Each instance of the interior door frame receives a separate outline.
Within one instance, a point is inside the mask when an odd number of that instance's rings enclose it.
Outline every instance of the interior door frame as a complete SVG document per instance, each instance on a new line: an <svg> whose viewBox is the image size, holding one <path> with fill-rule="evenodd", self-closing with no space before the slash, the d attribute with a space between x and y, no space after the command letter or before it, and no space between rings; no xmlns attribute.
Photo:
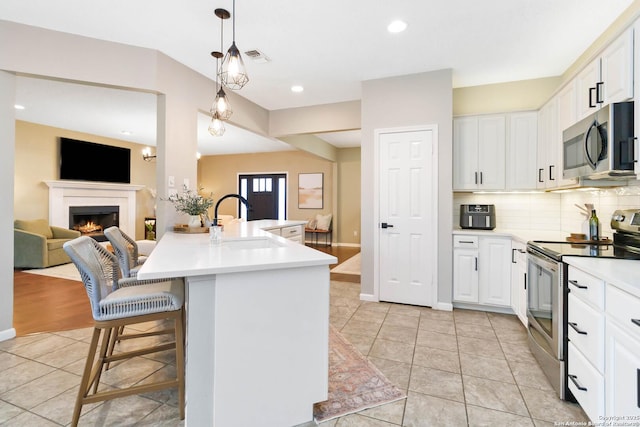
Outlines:
<svg viewBox="0 0 640 427"><path fill-rule="evenodd" d="M289 201L290 187L289 171L280 171L274 172L270 171L266 172L237 172L236 177L236 194L240 194L240 177L243 175L285 175L286 185L285 184L286 198L286 204L285 208L286 212L286 217L289 217L290 210L288 205ZM239 214L240 212L240 202L238 199L238 207L236 212Z"/></svg>
<svg viewBox="0 0 640 427"><path fill-rule="evenodd" d="M361 299L370 301L379 302L380 292L380 237L379 233L380 227L380 181L381 177L380 168L380 138L382 134L422 131L429 131L433 132L433 138L431 164L433 176L432 183L432 193L435 197L436 202L432 206L432 217L436 227L439 223L438 212L438 202L439 197L438 185L439 181L438 156L438 124L426 124L421 125L402 127L374 129L374 160L373 199L375 207L373 217L373 251L374 255L373 272L373 295L368 299L369 295L361 294ZM435 232L433 245L435 246L432 277L433 283L432 307L436 309L439 305L438 294L438 261L439 233Z"/></svg>

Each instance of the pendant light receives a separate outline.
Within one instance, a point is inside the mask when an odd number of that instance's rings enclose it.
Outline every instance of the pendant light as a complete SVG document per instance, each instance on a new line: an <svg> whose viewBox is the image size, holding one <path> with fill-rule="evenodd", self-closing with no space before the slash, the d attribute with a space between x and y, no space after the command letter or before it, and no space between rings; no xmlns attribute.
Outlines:
<svg viewBox="0 0 640 427"><path fill-rule="evenodd" d="M219 73L222 84L233 90L238 90L248 83L249 79L240 52L235 43L235 0L233 0L233 14L232 18L233 28L233 41L224 58Z"/></svg>
<svg viewBox="0 0 640 427"><path fill-rule="evenodd" d="M225 130L224 122L218 117L217 113L212 114L212 119L209 125L208 130L211 135L216 136L223 136L225 132L226 128Z"/></svg>
<svg viewBox="0 0 640 427"><path fill-rule="evenodd" d="M216 96L210 111L211 111L212 115L217 114L217 118L220 120L228 120L232 114L232 110L222 84L218 85L218 75L216 75L216 85L217 91ZM223 26L224 20L229 18L230 16L229 12L224 9L216 9L214 13L221 19L221 33L220 40L221 50L212 52L211 55L216 58L216 70L219 70L219 61L223 56L222 52L223 44Z"/></svg>

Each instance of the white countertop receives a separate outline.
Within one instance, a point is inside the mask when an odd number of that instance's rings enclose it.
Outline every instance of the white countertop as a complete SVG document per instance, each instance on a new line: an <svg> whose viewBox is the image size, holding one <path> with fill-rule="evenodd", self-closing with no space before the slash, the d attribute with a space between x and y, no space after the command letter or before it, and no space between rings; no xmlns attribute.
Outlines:
<svg viewBox="0 0 640 427"><path fill-rule="evenodd" d="M540 230L520 229L499 229L489 230L463 229L457 228L453 230L453 234L480 235L486 235L510 237L523 243L533 240L556 241L564 241L569 234L559 231Z"/></svg>
<svg viewBox="0 0 640 427"><path fill-rule="evenodd" d="M263 230L307 224L305 221L258 220L227 225L224 229L221 244L217 245L211 244L208 233L191 234L171 232L166 232L139 271L137 277L141 279L148 279L210 275L250 271L267 270L331 264L338 263L335 257L273 234ZM270 247L245 249L241 240L247 241L260 239Z"/></svg>
<svg viewBox="0 0 640 427"><path fill-rule="evenodd" d="M563 257L563 261L570 265L574 266L585 272L593 275L635 296L640 298L640 260L632 260L605 258L579 257Z"/></svg>

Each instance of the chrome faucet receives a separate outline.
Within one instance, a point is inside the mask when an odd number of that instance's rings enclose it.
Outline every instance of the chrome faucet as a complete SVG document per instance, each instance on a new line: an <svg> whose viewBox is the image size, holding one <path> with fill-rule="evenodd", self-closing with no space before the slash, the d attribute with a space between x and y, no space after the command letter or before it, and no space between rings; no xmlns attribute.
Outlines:
<svg viewBox="0 0 640 427"><path fill-rule="evenodd" d="M218 225L218 210L220 203L224 200L228 198L236 198L240 200L246 206L249 211L250 207L250 206L245 198L237 194L227 194L218 200L215 206L214 210L214 214L213 225L216 226Z"/></svg>

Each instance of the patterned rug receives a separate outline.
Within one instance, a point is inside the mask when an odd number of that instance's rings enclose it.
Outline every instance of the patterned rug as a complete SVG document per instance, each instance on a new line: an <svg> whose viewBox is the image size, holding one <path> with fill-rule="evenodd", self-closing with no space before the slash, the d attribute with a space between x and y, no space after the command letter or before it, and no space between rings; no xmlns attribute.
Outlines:
<svg viewBox="0 0 640 427"><path fill-rule="evenodd" d="M314 420L318 423L405 398L407 394L395 386L368 360L334 328L330 326L329 343L329 381L328 400L314 405Z"/></svg>

